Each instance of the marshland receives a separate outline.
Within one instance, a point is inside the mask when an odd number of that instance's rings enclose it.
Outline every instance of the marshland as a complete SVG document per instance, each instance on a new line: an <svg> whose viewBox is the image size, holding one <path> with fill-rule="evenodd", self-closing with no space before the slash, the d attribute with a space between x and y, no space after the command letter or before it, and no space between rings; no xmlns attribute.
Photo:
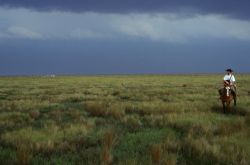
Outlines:
<svg viewBox="0 0 250 165"><path fill-rule="evenodd" d="M90 164L139 165L164 164L168 165L205 164L217 164L226 165L230 164L245 165L250 164L250 91L249 87L250 81L250 74L236 74L238 90L238 105L225 114L224 115L217 90L222 86L222 75L201 75L108 75L91 76L21 77L0 77L0 164Z"/></svg>

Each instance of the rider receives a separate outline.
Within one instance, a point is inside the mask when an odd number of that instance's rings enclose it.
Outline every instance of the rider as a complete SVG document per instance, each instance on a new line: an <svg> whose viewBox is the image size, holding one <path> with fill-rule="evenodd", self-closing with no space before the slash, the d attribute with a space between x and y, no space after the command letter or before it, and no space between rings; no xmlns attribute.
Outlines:
<svg viewBox="0 0 250 165"><path fill-rule="evenodd" d="M225 71L227 72L223 79L224 86L229 86L232 92L234 100L234 105L236 105L236 82L235 78L233 74L233 70L231 69L226 69ZM220 90L221 92L221 89Z"/></svg>

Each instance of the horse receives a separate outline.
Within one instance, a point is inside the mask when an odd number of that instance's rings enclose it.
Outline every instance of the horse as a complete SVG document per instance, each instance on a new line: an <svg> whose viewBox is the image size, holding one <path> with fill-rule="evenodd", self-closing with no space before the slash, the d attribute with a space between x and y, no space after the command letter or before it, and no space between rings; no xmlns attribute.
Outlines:
<svg viewBox="0 0 250 165"><path fill-rule="evenodd" d="M234 95L230 87L231 86L223 86L225 87L219 90L220 98L221 101L223 106L223 112L226 113L226 108L228 112L229 110L230 112L231 106L230 108L230 104L232 101L233 99L235 102L234 102L236 106L236 102Z"/></svg>

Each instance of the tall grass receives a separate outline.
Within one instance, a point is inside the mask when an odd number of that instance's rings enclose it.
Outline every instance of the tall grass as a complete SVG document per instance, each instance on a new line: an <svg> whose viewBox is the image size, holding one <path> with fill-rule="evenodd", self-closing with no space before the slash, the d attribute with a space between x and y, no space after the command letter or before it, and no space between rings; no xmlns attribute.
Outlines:
<svg viewBox="0 0 250 165"><path fill-rule="evenodd" d="M250 131L249 127L250 123L249 75L237 75L238 90L239 100L234 112L223 115L221 103L218 99L217 89L221 87L221 75L129 75L118 76L75 76L70 77L60 76L55 78L35 77L0 77L0 164L79 164L116 164L120 165L127 164L135 165L140 164L146 165L157 164L177 165L182 164L220 164L224 165L231 164L239 164L246 165L250 164L250 143L249 139Z"/></svg>
<svg viewBox="0 0 250 165"><path fill-rule="evenodd" d="M104 165L108 165L112 163L113 161L113 159L112 150L117 141L115 140L117 140L113 131L114 130L109 129L105 131L102 138L102 142L101 157L101 164Z"/></svg>

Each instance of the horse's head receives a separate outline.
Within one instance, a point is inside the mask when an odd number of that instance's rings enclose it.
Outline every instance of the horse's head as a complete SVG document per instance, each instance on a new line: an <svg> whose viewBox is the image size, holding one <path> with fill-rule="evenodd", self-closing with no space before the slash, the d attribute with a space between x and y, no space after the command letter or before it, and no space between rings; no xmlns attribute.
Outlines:
<svg viewBox="0 0 250 165"><path fill-rule="evenodd" d="M222 91L221 96L221 97L223 100L227 99L225 100L231 99L232 96L232 92L230 86L225 86Z"/></svg>
<svg viewBox="0 0 250 165"><path fill-rule="evenodd" d="M226 88L225 86L226 92L226 96L229 97L231 92L230 87L228 85Z"/></svg>

